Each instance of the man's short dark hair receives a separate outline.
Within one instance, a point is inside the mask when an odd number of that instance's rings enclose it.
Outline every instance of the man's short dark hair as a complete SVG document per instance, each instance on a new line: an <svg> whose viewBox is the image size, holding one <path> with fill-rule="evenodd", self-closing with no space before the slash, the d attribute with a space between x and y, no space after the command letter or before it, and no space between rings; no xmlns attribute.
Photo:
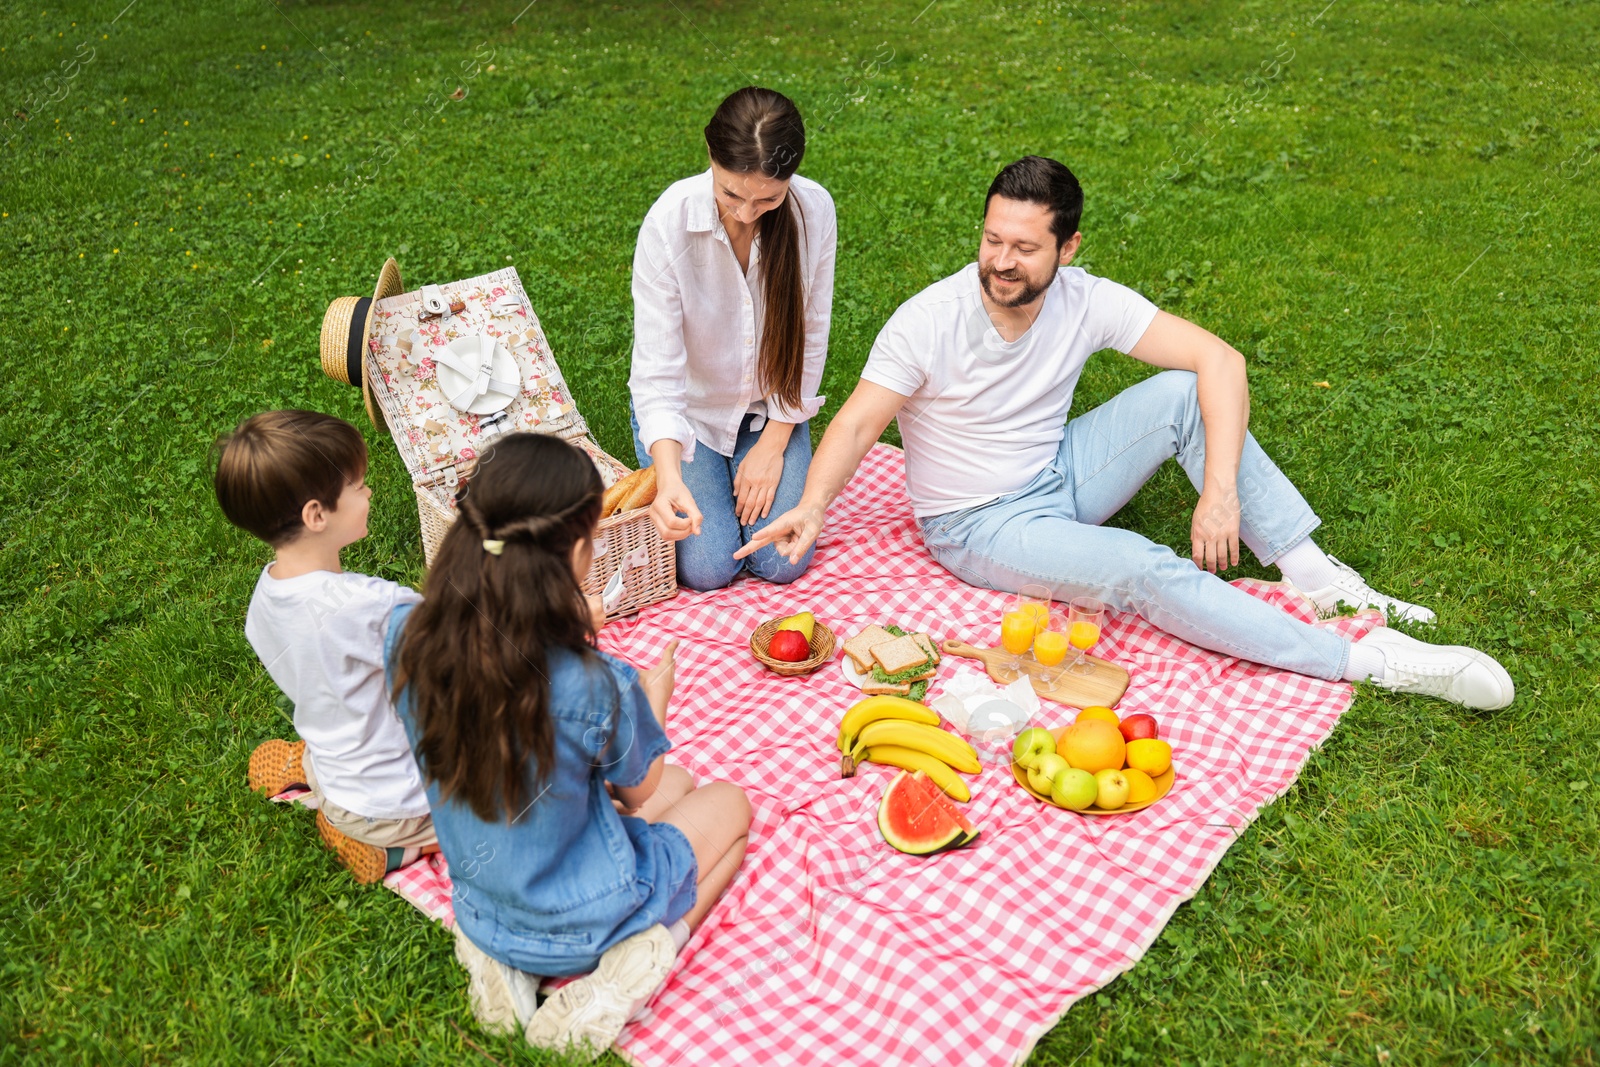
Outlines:
<svg viewBox="0 0 1600 1067"><path fill-rule="evenodd" d="M990 184L984 207L986 213L991 199L997 195L1007 199L1040 204L1052 212L1051 232L1055 236L1058 249L1078 231L1083 205L1083 192L1080 183L1066 166L1053 159L1031 155L1005 166Z"/></svg>
<svg viewBox="0 0 1600 1067"><path fill-rule="evenodd" d="M345 487L364 478L367 468L367 449L360 431L346 421L323 413L297 410L276 410L254 415L218 443L213 488L227 520L275 547L281 547L303 532L302 507L315 499L329 512L336 510L338 499Z"/></svg>

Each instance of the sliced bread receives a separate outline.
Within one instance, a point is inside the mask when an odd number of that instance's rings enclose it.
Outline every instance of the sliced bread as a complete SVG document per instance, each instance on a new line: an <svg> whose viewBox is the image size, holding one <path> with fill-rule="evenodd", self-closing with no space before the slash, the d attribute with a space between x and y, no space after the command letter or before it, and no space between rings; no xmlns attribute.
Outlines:
<svg viewBox="0 0 1600 1067"><path fill-rule="evenodd" d="M854 662L859 672L863 674L869 672L874 662L870 651L875 645L894 641L895 637L881 626L874 624L869 626L845 643L844 651Z"/></svg>
<svg viewBox="0 0 1600 1067"><path fill-rule="evenodd" d="M937 667L941 660L941 656L936 644L928 634L922 633L914 633L910 635L926 652L932 664Z"/></svg>
<svg viewBox="0 0 1600 1067"><path fill-rule="evenodd" d="M868 679L861 687L861 692L865 695L870 696L881 695L908 696L911 689L911 683L881 683Z"/></svg>
<svg viewBox="0 0 1600 1067"><path fill-rule="evenodd" d="M871 655L887 674L892 675L929 662L929 653L916 641L910 637L899 637L883 643L875 644L871 647Z"/></svg>

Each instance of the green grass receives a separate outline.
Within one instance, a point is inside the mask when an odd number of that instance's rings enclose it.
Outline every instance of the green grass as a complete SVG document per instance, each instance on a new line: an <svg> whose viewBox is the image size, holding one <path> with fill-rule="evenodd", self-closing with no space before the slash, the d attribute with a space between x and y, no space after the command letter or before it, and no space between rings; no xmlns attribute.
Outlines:
<svg viewBox="0 0 1600 1067"><path fill-rule="evenodd" d="M213 437L253 411L294 404L359 418L359 396L319 374L316 333L330 297L364 293L391 252L414 285L516 264L582 407L609 451L627 457L628 273L636 224L661 188L704 165L698 131L724 93L753 80L794 96L813 130L804 171L833 190L841 220L828 413L847 395L876 331L899 301L972 258L982 190L1000 164L1030 150L1067 160L1088 188L1083 262L1225 336L1250 357L1254 430L1327 521L1320 540L1382 587L1436 607L1441 638L1491 650L1518 681L1517 704L1493 716L1366 691L1287 797L1267 809L1132 973L1075 1007L1038 1047L1033 1064L1594 1064L1597 1044L1597 700L1597 259L1600 16L1586 3L1306 3L791 3L771 10L700 0L631 4L347 4L234 0L184 6L116 1L72 9L10 5L0 12L0 290L8 304L0 369L0 939L0 1063L384 1063L537 1062L538 1055L475 1030L445 938L390 893L357 891L299 821L242 789L247 752L288 725L240 630L262 548L224 524L211 501L204 460ZM414 508L394 449L374 435L374 535L349 552L347 566L409 582L422 576ZM1164 473L1117 520L1182 547L1192 504L1181 478ZM1085 373L1079 411L1143 375L1130 361L1103 355Z"/></svg>

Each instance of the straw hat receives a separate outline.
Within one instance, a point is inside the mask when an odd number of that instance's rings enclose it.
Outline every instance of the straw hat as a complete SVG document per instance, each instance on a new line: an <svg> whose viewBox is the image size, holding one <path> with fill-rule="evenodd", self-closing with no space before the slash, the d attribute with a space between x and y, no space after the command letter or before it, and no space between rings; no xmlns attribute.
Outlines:
<svg viewBox="0 0 1600 1067"><path fill-rule="evenodd" d="M375 408L367 375L365 355L373 318L375 301L404 292L397 261L391 257L384 264L378 277L374 294L370 299L348 296L336 298L326 311L320 334L320 356L322 370L331 378L344 383L360 386L367 412L375 424L381 427L383 422Z"/></svg>

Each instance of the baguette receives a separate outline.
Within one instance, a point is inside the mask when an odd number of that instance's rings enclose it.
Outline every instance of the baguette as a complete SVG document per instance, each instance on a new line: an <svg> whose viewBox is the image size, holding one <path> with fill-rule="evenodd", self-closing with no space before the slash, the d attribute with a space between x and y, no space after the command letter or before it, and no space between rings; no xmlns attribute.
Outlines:
<svg viewBox="0 0 1600 1067"><path fill-rule="evenodd" d="M631 473L619 480L605 491L602 501L601 518L609 517L653 502L656 491L656 473L653 465Z"/></svg>

